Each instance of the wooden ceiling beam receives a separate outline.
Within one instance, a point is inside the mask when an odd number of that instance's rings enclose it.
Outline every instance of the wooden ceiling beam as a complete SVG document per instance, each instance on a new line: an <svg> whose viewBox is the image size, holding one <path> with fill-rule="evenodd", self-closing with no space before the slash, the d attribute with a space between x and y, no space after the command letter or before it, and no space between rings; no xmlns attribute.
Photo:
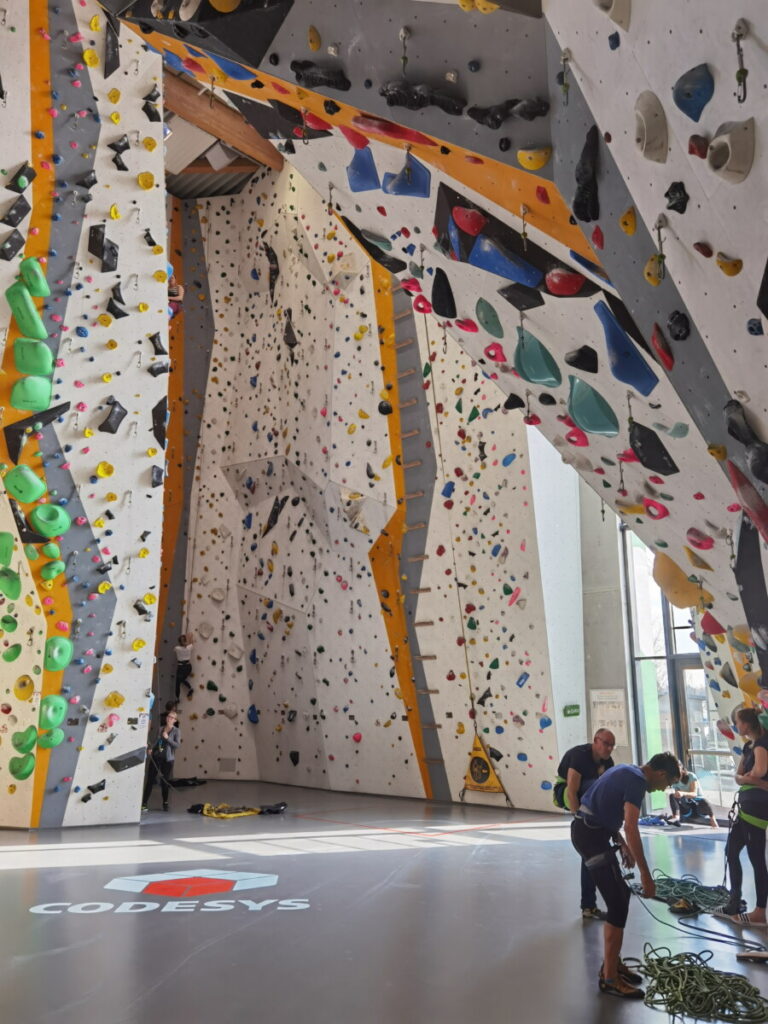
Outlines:
<svg viewBox="0 0 768 1024"><path fill-rule="evenodd" d="M207 175L216 174L233 174L255 172L259 169L259 165L251 161L237 160L221 168L215 168L204 158L191 163L179 173L183 175L194 174L203 174Z"/></svg>
<svg viewBox="0 0 768 1024"><path fill-rule="evenodd" d="M215 98L211 101L210 93L200 93L197 86L171 74L164 74L163 95L164 106L175 114L237 150L245 156L276 170L282 170L283 156L272 143L265 139L245 119L240 113Z"/></svg>

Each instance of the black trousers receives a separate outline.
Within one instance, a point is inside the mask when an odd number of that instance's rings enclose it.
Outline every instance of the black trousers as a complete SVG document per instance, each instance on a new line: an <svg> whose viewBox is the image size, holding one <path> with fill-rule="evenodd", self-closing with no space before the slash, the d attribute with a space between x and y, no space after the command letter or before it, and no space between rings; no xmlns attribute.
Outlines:
<svg viewBox="0 0 768 1024"><path fill-rule="evenodd" d="M726 853L731 883L731 903L735 905L741 899L743 875L740 856L745 846L754 871L756 894L756 907L765 909L768 902L768 867L766 863L766 830L738 818L730 832L726 847Z"/></svg>
<svg viewBox="0 0 768 1024"><path fill-rule="evenodd" d="M690 814L694 816L699 815L705 817L713 817L712 807L705 798L693 797L684 795L679 799L670 793L669 800L673 815L678 817Z"/></svg>
<svg viewBox="0 0 768 1024"><path fill-rule="evenodd" d="M177 701L179 700L181 685L184 684L189 692L192 693L192 687L187 678L192 674L192 667L191 662L179 662L176 667L175 690L175 696Z"/></svg>
<svg viewBox="0 0 768 1024"><path fill-rule="evenodd" d="M147 806L150 795L159 775L163 802L167 805L169 793L169 782L173 777L174 762L169 762L161 759L159 754L153 751L148 759L147 773L142 800L142 806Z"/></svg>
<svg viewBox="0 0 768 1024"><path fill-rule="evenodd" d="M602 827L590 825L580 817L575 817L571 825L571 840L605 901L607 910L606 920L609 924L624 929L627 920L631 893L621 874L616 852L611 845L612 834Z"/></svg>

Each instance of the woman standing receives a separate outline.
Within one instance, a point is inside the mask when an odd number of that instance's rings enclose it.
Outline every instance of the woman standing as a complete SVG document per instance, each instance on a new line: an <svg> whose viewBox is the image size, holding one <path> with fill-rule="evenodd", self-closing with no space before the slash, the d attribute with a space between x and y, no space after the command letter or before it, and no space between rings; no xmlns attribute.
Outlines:
<svg viewBox="0 0 768 1024"><path fill-rule="evenodd" d="M740 788L738 798L738 816L731 830L726 847L726 853L731 882L731 899L720 914L737 923L756 926L766 926L766 905L768 901L768 867L766 863L766 830L768 826L768 736L760 721L757 711L751 708L743 708L734 713L734 723L739 735L746 740L735 779ZM754 871L756 895L756 908L748 914L740 912L742 885L742 870L740 856L745 846Z"/></svg>
<svg viewBox="0 0 768 1024"><path fill-rule="evenodd" d="M142 800L142 811L147 811L149 798L158 776L160 777L163 806L163 811L168 811L169 783L173 776L175 754L180 742L180 734L178 726L178 717L175 711L170 710L163 717L160 722L157 738L152 746L148 748L149 760L145 785Z"/></svg>

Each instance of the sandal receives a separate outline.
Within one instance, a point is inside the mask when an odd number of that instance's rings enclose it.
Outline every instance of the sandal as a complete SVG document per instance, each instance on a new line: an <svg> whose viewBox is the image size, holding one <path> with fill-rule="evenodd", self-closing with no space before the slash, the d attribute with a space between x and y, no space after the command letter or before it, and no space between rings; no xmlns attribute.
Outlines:
<svg viewBox="0 0 768 1024"><path fill-rule="evenodd" d="M630 984L622 978L620 973L616 979L605 979L601 971L599 978L599 988L602 993L613 995L620 998L631 999L643 999L645 995L644 990Z"/></svg>
<svg viewBox="0 0 768 1024"><path fill-rule="evenodd" d="M639 986L643 980L642 975L633 971L625 964L623 960L619 959L618 966L618 975L620 979L632 986Z"/></svg>
<svg viewBox="0 0 768 1024"><path fill-rule="evenodd" d="M741 912L734 914L725 913L725 910L713 912L713 916L729 921L735 924L758 929L768 928L768 922L753 922L745 912Z"/></svg>

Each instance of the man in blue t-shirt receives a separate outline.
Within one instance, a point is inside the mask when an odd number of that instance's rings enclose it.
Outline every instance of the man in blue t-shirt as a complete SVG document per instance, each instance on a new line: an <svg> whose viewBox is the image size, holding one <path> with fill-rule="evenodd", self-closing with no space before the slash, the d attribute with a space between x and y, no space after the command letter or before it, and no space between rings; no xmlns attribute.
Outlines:
<svg viewBox="0 0 768 1024"><path fill-rule="evenodd" d="M614 734L607 729L601 728L596 732L592 742L579 745L567 750L558 766L558 778L555 788L555 804L574 814L578 812L584 795L598 777L614 765L611 755L616 743ZM581 910L583 920L602 920L605 916L597 907L595 882L582 860L581 869Z"/></svg>
<svg viewBox="0 0 768 1024"><path fill-rule="evenodd" d="M619 765L609 769L597 779L585 794L571 827L572 841L605 901L607 909L604 930L604 961L599 978L599 987L602 992L625 998L643 998L644 992L638 987L641 977L628 969L619 958L630 900L630 891L622 875L616 856L617 847L627 868L638 866L644 897L655 897L655 886L645 857L638 826L641 805L646 793L665 790L680 779L681 769L677 759L671 752L656 754L643 766ZM619 831L624 824L626 839Z"/></svg>

